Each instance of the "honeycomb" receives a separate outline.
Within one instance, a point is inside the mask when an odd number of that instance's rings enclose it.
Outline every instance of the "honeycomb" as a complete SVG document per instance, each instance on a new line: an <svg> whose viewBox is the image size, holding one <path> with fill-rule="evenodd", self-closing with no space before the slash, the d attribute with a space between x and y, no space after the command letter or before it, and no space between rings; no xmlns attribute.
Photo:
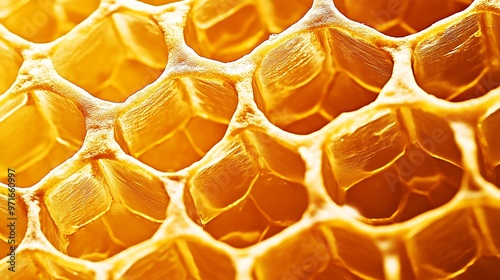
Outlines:
<svg viewBox="0 0 500 280"><path fill-rule="evenodd" d="M321 279L500 279L500 126L500 0L292 0L144 0L7 0L0 2L0 251L0 279L277 279L288 280Z"/></svg>

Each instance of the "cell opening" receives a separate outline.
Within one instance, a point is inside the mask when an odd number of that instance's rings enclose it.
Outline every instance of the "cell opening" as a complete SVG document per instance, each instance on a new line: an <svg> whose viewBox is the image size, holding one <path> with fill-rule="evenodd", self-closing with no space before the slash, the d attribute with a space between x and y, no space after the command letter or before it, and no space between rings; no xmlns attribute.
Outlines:
<svg viewBox="0 0 500 280"><path fill-rule="evenodd" d="M162 182L144 170L126 163L107 159L101 159L83 166L68 178L44 190L40 216L42 231L55 248L71 257L94 261L100 261L110 257L132 246L150 238L154 234L166 217L166 211L169 201L169 197ZM129 230L134 228L139 230Z"/></svg>
<svg viewBox="0 0 500 280"><path fill-rule="evenodd" d="M124 151L138 159L142 162L158 170L166 172L174 172L185 168L199 160L216 144L223 138L236 107L238 100L235 88L229 83L222 80L208 80L192 77L166 81L154 89L150 95L144 97L139 101L124 108L118 120L114 136Z"/></svg>
<svg viewBox="0 0 500 280"><path fill-rule="evenodd" d="M166 244L162 244L152 253L138 260L122 274L116 276L121 279L140 279L146 277L153 279L212 279L217 280L234 279L236 276L236 270L235 265L228 255L224 252L210 245L197 240L193 240L189 237L175 237L175 240L168 240Z"/></svg>
<svg viewBox="0 0 500 280"><path fill-rule="evenodd" d="M54 93L40 90L35 90L25 94L19 94L8 100L3 100L0 104L0 152L0 168L5 171L9 168L16 170L17 182L17 187L29 187L40 181L43 177L57 166L72 156L81 148L86 132L84 117L75 104ZM6 172L0 174L0 182L7 184L8 180ZM16 141L11 140L15 134Z"/></svg>
<svg viewBox="0 0 500 280"><path fill-rule="evenodd" d="M409 234L406 239L406 246L409 260L414 271L416 279L448 279L463 270L473 262L481 253L482 245L472 217L472 210L464 207L459 207L447 213L442 213L439 218L423 222L414 228Z"/></svg>
<svg viewBox="0 0 500 280"><path fill-rule="evenodd" d="M192 48L201 56L224 62L234 61L249 53L272 34L280 33L303 17L312 5L312 0L298 1L272 0L264 2L226 1L215 1L199 0L194 2L188 17L187 24L184 30L184 35L187 45Z"/></svg>
<svg viewBox="0 0 500 280"><path fill-rule="evenodd" d="M454 134L447 122L439 117L417 109L402 109L398 111L375 116L373 120L360 126L352 133L333 136L326 145L322 172L328 193L336 204L347 206L359 215L359 219L369 224L382 225L403 222L423 213L437 208L451 200L460 189L463 174L461 154L455 142Z"/></svg>
<svg viewBox="0 0 500 280"><path fill-rule="evenodd" d="M499 40L500 32L498 26L500 26L500 17L496 13L482 12L471 15L453 23L441 32L436 32L428 35L418 43L413 54L413 69L416 80L419 86L428 93L442 99L454 102L461 102L481 97L500 85L500 55L494 42Z"/></svg>
<svg viewBox="0 0 500 280"><path fill-rule="evenodd" d="M27 1L3 1L0 5L0 23L12 32L21 37L29 41L37 43L46 43L54 40L64 35L94 12L98 8L100 1L98 0L79 1L73 0L29 0Z"/></svg>
<svg viewBox="0 0 500 280"><path fill-rule="evenodd" d="M371 27L384 34L395 37L401 37L416 33L428 27L442 19L446 18L467 8L473 1L471 0L446 0L442 1L424 0L415 1L409 0L378 0L374 1L368 0L335 0L335 5L342 14L351 20L356 21Z"/></svg>
<svg viewBox="0 0 500 280"><path fill-rule="evenodd" d="M259 280L270 279L322 279L319 275L324 275L326 266L333 260L330 244L326 242L321 235L320 229L314 228L309 228L298 233L292 237L283 239L278 246L273 246L260 255L255 257L255 261L252 269L253 279ZM341 279L333 277L324 279ZM348 280L353 278L344 278Z"/></svg>
<svg viewBox="0 0 500 280"><path fill-rule="evenodd" d="M51 56L56 71L64 78L82 88L94 96L101 99L114 102L123 102L131 95L140 90L157 79L165 69L168 56L168 52L163 32L155 21L148 17L123 12L109 15L90 27L83 33L72 33L57 45Z"/></svg>
<svg viewBox="0 0 500 280"><path fill-rule="evenodd" d="M258 107L273 124L288 132L299 134L307 134L320 129L342 113L358 110L374 101L391 76L393 64L389 54L365 41L335 29L324 29L314 33L310 32L297 34L276 43L276 47L267 53L258 67L254 76L253 86L255 99Z"/></svg>
<svg viewBox="0 0 500 280"><path fill-rule="evenodd" d="M302 182L305 171L305 165L296 150L290 148L262 132L245 132L232 143L220 148L217 152L217 159L206 165L193 170L186 189L184 199L190 217L216 239L237 248L243 248L253 245L277 234L289 226L300 220L309 203L307 190Z"/></svg>

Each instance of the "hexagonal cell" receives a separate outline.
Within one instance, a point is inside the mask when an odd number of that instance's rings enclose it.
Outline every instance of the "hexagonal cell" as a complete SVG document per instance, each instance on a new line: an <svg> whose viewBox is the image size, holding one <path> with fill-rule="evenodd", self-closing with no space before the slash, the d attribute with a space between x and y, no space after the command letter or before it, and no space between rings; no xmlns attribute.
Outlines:
<svg viewBox="0 0 500 280"><path fill-rule="evenodd" d="M470 266L466 269L467 270L454 278L454 279L459 280L474 280L478 279L491 280L496 280L500 274L500 258L493 256L484 256L479 258Z"/></svg>
<svg viewBox="0 0 500 280"><path fill-rule="evenodd" d="M319 129L343 112L354 111L374 101L381 89L391 77L393 64L389 54L368 42L335 29L323 29L314 33L310 32L297 34L276 43L276 47L266 54L257 69L254 78L254 96L259 108L273 124L285 130L293 133L304 134L310 133Z"/></svg>
<svg viewBox="0 0 500 280"><path fill-rule="evenodd" d="M500 84L500 68L499 63L500 55L495 44L500 38L500 16L490 13L479 13L471 15L453 23L442 31L429 34L416 45L413 57L413 69L418 85L427 92L439 98L456 102L470 100L484 95L492 89L497 88Z"/></svg>
<svg viewBox="0 0 500 280"><path fill-rule="evenodd" d="M0 155L0 166L1 170L13 169L16 173L16 186L21 187L27 187L36 183L50 171L74 154L82 145L86 133L84 117L75 104L52 92L41 90L35 90L28 93L14 95L10 98L0 101ZM7 184L7 172L1 172L0 177L0 182Z"/></svg>
<svg viewBox="0 0 500 280"><path fill-rule="evenodd" d="M479 163L484 166L486 179L488 180L500 188L500 147L498 144L498 137L500 134L500 108L489 112L480 119L478 125L478 141L484 162Z"/></svg>
<svg viewBox="0 0 500 280"><path fill-rule="evenodd" d="M409 0L364 0L360 1L354 0L337 0L333 2L340 12L350 19L367 25L387 35L398 37L404 36L418 32L430 26L434 23L442 19L450 16L467 8L473 1L471 0L446 0L442 1L424 0L415 1Z"/></svg>
<svg viewBox="0 0 500 280"><path fill-rule="evenodd" d="M166 81L157 87L150 94L124 108L122 113L118 119L115 137L124 151L156 169L163 171L177 171L186 167L202 158L209 149L222 139L227 129L228 124L236 108L237 102L237 93L232 85L223 81L198 79L194 77Z"/></svg>
<svg viewBox="0 0 500 280"><path fill-rule="evenodd" d="M23 61L21 55L6 43L0 40L0 61L3 61L0 65L0 95L7 91L17 78L20 67Z"/></svg>
<svg viewBox="0 0 500 280"><path fill-rule="evenodd" d="M373 115L367 123L361 124L350 133L332 136L325 146L325 153L322 171L327 191L337 204L349 206L358 212L361 220L371 224L385 224L404 221L440 206L452 199L460 188L463 172L461 166L461 154L454 140L454 133L445 121L436 116L420 110L403 108L397 111L382 111Z"/></svg>
<svg viewBox="0 0 500 280"><path fill-rule="evenodd" d="M11 247L15 247L13 252L16 253L17 248L24 238L27 228L27 208L25 203L21 198L19 192L14 188L2 185L0 185L0 218L4 224L0 229L0 253L2 258L11 258L8 256L13 251Z"/></svg>
<svg viewBox="0 0 500 280"><path fill-rule="evenodd" d="M255 280L271 279L321 279L320 274L328 273L325 268L333 259L332 256L331 245L322 236L321 232L316 229L309 229L293 236L281 241L279 245L271 247L263 254L256 257L252 273ZM340 279L338 278L328 278L331 279Z"/></svg>
<svg viewBox="0 0 500 280"><path fill-rule="evenodd" d="M193 4L187 20L187 24L184 30L184 35L187 45L192 48L201 56L225 62L236 60L249 53L272 34L281 32L302 18L312 5L312 0L293 1L275 0L262 2L256 1L219 1L197 0Z"/></svg>
<svg viewBox="0 0 500 280"><path fill-rule="evenodd" d="M231 142L222 147L209 156L210 162L191 171L185 195L185 201L191 218L215 238L232 246L240 248L253 245L278 233L287 227L300 220L308 205L308 194L302 182L305 171L305 166L296 149L261 132L245 131Z"/></svg>
<svg viewBox="0 0 500 280"><path fill-rule="evenodd" d="M95 11L99 5L99 0L80 1L74 0L29 0L19 1L10 0L4 1L0 4L0 23L12 32L25 39L32 42L39 43L49 42L65 34Z"/></svg>
<svg viewBox="0 0 500 280"><path fill-rule="evenodd" d="M91 94L98 98L114 102L122 102L134 93L157 79L166 67L168 53L163 32L156 22L148 17L123 11L108 15L83 31L71 33L56 46L51 57L56 71L64 78L84 89Z"/></svg>
<svg viewBox="0 0 500 280"><path fill-rule="evenodd" d="M466 268L480 255L481 245L481 241L480 234L475 224L472 211L461 207L458 207L449 213L442 213L439 218L426 221L415 227L405 238L408 255L408 257L415 273L416 279L447 279Z"/></svg>
<svg viewBox="0 0 500 280"><path fill-rule="evenodd" d="M44 190L42 210L40 216L43 232L56 249L72 257L95 261L103 260L114 255L131 246L150 238L155 232L166 217L166 209L169 202L169 198L161 181L142 169L126 163L108 159L97 159L91 163L83 166L66 179L51 185L50 189ZM142 230L129 230L135 228Z"/></svg>
<svg viewBox="0 0 500 280"><path fill-rule="evenodd" d="M344 226L337 225L330 228L331 233L327 231L327 234L333 236L329 239L335 241L336 250L341 261L349 271L363 279L386 279L384 274L383 255L375 240L367 234L348 227L345 223Z"/></svg>
<svg viewBox="0 0 500 280"><path fill-rule="evenodd" d="M152 279L212 279L216 280L235 279L236 275L235 265L228 255L224 252L202 241L192 239L189 237L176 237L174 242L169 240L166 244L159 244L158 248L152 253L142 258L131 266L128 259L120 265L130 266L125 272L115 275L116 279L141 279L146 277Z"/></svg>

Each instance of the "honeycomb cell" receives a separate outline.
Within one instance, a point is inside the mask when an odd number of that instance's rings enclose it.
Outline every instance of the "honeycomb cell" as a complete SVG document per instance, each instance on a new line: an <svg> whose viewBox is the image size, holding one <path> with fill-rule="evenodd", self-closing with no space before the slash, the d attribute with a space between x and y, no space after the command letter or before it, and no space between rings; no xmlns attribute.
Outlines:
<svg viewBox="0 0 500 280"><path fill-rule="evenodd" d="M77 85L96 97L105 100L115 102L122 102L135 92L143 88L158 78L165 68L167 62L168 54L163 32L155 21L151 18L134 13L121 12L108 15L85 30L68 34L54 49L51 57L56 71L64 78Z"/></svg>
<svg viewBox="0 0 500 280"><path fill-rule="evenodd" d="M497 143L500 132L500 109L496 109L491 111L481 118L478 124L478 128L479 144L481 148L484 167L485 167L486 179L493 183L498 187L500 187L500 147Z"/></svg>
<svg viewBox="0 0 500 280"><path fill-rule="evenodd" d="M308 205L308 194L302 182L305 171L304 163L296 150L261 132L247 132L237 137L234 142L224 147L211 157L212 161L205 165L193 171L188 183L185 199L191 218L215 238L235 247L248 247L272 236L301 219L303 213Z"/></svg>
<svg viewBox="0 0 500 280"><path fill-rule="evenodd" d="M74 0L27 0L19 1L7 0L0 3L0 23L17 35L29 41L37 43L42 43L49 42L65 34L95 11L99 5L99 0L80 1Z"/></svg>
<svg viewBox="0 0 500 280"><path fill-rule="evenodd" d="M279 42L278 46L267 53L258 67L254 79L254 96L259 108L273 124L289 132L301 134L307 134L319 129L343 112L354 111L374 101L381 89L388 80L392 72L392 61L389 55L383 51L362 40L335 29L327 29L314 33L306 33L296 34Z"/></svg>
<svg viewBox="0 0 500 280"><path fill-rule="evenodd" d="M25 202L21 198L18 190L0 184L0 218L5 225L0 226L0 255L4 260L12 252L11 247L13 246L17 248L24 238L27 228L27 210Z"/></svg>
<svg viewBox="0 0 500 280"><path fill-rule="evenodd" d="M480 241L471 210L463 209L457 209L433 221L427 221L417 227L406 237L408 256L416 275L416 279L445 279L459 272L473 262L479 254L480 246Z"/></svg>
<svg viewBox="0 0 500 280"><path fill-rule="evenodd" d="M224 136L229 122L236 108L237 102L237 94L233 86L226 82L204 80L193 78L184 78L167 81L154 89L152 94L143 98L137 107L134 103L123 109L123 114L119 117L115 134L120 145L126 152L147 164L161 171L177 171L186 167L199 160Z"/></svg>
<svg viewBox="0 0 500 280"><path fill-rule="evenodd" d="M159 248L157 252L142 258L131 266L131 267L117 278L122 279L138 279L147 277L153 279L164 279L168 278L175 279L191 279L187 277L191 272L188 267L183 266L183 256L179 251L179 246L175 243L172 244L165 244Z"/></svg>
<svg viewBox="0 0 500 280"><path fill-rule="evenodd" d="M332 259L330 244L323 238L318 230L310 230L299 233L293 238L288 238L281 241L279 246L269 248L265 254L256 257L253 270L254 279L262 280L267 279L321 279L321 274L329 273L323 270Z"/></svg>
<svg viewBox="0 0 500 280"><path fill-rule="evenodd" d="M430 33L417 44L413 56L413 69L417 83L427 92L439 98L456 102L470 100L484 95L500 85L500 70L498 62L500 56L495 45L500 35L498 30L499 16L491 13L476 13L455 22L440 32Z"/></svg>
<svg viewBox="0 0 500 280"><path fill-rule="evenodd" d="M41 216L42 230L52 244L60 251L72 257L98 261L112 256L131 246L150 238L158 228L161 223L166 217L166 208L169 202L169 198L161 181L140 168L126 163L108 159L99 159L92 163L83 166L66 179L58 183L46 191L43 197L44 204L42 208Z"/></svg>
<svg viewBox="0 0 500 280"><path fill-rule="evenodd" d="M130 266L126 271L116 276L121 279L140 279L146 277L152 279L219 279L223 280L228 279L235 279L236 272L234 263L225 252L215 248L209 244L196 240L192 240L188 237L177 237L175 241L169 241L165 244L161 244L157 250L142 258L131 266L126 262L122 262L120 265Z"/></svg>
<svg viewBox="0 0 500 280"><path fill-rule="evenodd" d="M75 104L52 92L41 90L34 90L30 92L15 95L10 98L0 101L0 152L2 156L0 160L0 170L14 169L16 173L16 186L21 187L28 187L36 183L50 171L74 154L82 145L85 134L85 125L83 116ZM7 172L1 172L0 177L0 182L7 184Z"/></svg>
<svg viewBox="0 0 500 280"><path fill-rule="evenodd" d="M219 1L195 0L191 9L184 32L186 44L202 56L225 62L236 60L249 53L258 45L268 38L271 34L280 33L304 16L311 6L313 1L309 0L295 1L273 0L264 2L235 0L231 1Z"/></svg>
<svg viewBox="0 0 500 280"><path fill-rule="evenodd" d="M470 0L446 0L442 1L422 0L417 1L407 0L381 0L371 1L365 0L361 1L347 0L336 0L334 2L339 11L344 15L350 19L367 25L387 35L391 36L400 37L416 33L430 26L440 20L465 9L474 1Z"/></svg>
<svg viewBox="0 0 500 280"><path fill-rule="evenodd" d="M7 91L17 78L20 67L22 63L22 58L18 52L0 39L0 62L1 60L0 69L0 96L6 91Z"/></svg>
<svg viewBox="0 0 500 280"><path fill-rule="evenodd" d="M368 122L362 124L350 133L335 136L326 144L323 171L327 192L337 204L349 206L357 211L365 222L375 224L383 224L406 221L422 213L438 207L452 199L460 187L463 172L461 166L461 154L454 140L454 133L446 122L438 117L417 109L402 109L395 111L375 114Z"/></svg>
<svg viewBox="0 0 500 280"><path fill-rule="evenodd" d="M346 225L343 227L332 226L331 232L336 243L339 258L352 273L357 275L363 279L384 279L383 260L383 255L373 239L369 236L352 229L351 229Z"/></svg>

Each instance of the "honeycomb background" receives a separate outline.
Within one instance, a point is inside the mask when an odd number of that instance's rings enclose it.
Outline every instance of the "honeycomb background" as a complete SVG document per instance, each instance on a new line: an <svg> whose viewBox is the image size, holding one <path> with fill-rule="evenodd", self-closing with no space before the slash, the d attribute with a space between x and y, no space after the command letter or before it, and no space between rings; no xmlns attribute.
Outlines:
<svg viewBox="0 0 500 280"><path fill-rule="evenodd" d="M495 0L373 0L260 0L138 1L126 0L7 0L0 3L0 224L7 220L7 167L17 170L17 272L7 271L8 227L0 226L0 279L447 279L500 279L500 88L500 2Z"/></svg>

